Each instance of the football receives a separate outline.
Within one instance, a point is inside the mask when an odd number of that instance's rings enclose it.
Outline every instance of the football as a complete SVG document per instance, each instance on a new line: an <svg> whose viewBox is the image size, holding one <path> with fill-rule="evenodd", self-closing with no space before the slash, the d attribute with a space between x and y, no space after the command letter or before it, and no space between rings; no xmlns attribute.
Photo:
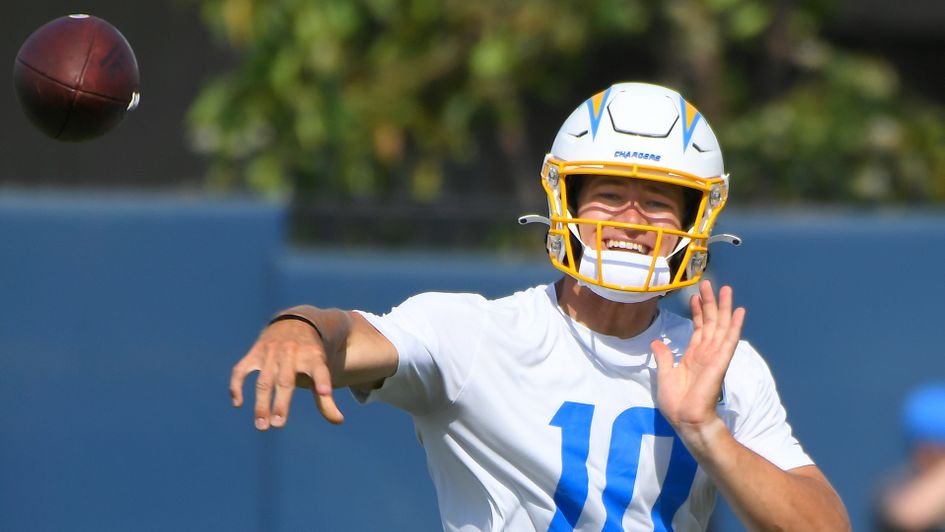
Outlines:
<svg viewBox="0 0 945 532"><path fill-rule="evenodd" d="M45 24L30 35L20 48L15 61L13 78L16 93L22 108L31 123L48 136L61 141L82 141L99 137L116 127L128 113L137 107L139 100L139 70L134 52L125 37L113 26L101 18L88 15L78 14L61 17Z"/></svg>

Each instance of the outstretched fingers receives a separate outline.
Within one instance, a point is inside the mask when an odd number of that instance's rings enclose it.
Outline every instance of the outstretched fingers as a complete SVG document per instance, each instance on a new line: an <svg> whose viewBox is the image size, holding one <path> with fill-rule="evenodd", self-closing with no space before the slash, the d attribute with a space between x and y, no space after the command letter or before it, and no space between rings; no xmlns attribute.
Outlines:
<svg viewBox="0 0 945 532"><path fill-rule="evenodd" d="M733 292L731 286L722 286L719 291L718 312L718 321L717 325L718 329L724 335L728 330L732 320Z"/></svg>
<svg viewBox="0 0 945 532"><path fill-rule="evenodd" d="M279 366L277 358L270 353L268 353L264 360L256 381L255 387L256 399L254 414L256 428L260 430L267 430L270 426L270 414L275 384L277 378Z"/></svg>
<svg viewBox="0 0 945 532"><path fill-rule="evenodd" d="M334 424L341 424L344 418L333 399L331 374L327 364L325 355L321 349L301 349L296 347L290 352L286 352L277 365L265 367L257 380L256 427L263 431L270 427L281 428L285 425L289 414L292 397L298 381L312 386L317 406L325 419ZM267 409L271 402L271 411ZM278 359L272 355L271 360Z"/></svg>
<svg viewBox="0 0 945 532"><path fill-rule="evenodd" d="M741 330L745 315L745 309L740 307L733 310L734 305L733 289L729 286L724 286L719 289L717 299L710 281L704 280L699 283L699 295L693 295L690 301L694 330L690 345L708 353L716 353L726 360L730 360L741 334Z"/></svg>
<svg viewBox="0 0 945 532"><path fill-rule="evenodd" d="M285 425L289 412L292 396L295 389L296 377L297 369L293 358L279 365L275 382L274 395L271 414L269 418L269 422L272 427L281 428Z"/></svg>
<svg viewBox="0 0 945 532"><path fill-rule="evenodd" d="M700 295L694 294L690 298L690 307L692 316L693 328L693 334L690 343L693 344L697 344L701 342L703 325L703 319Z"/></svg>
<svg viewBox="0 0 945 532"><path fill-rule="evenodd" d="M729 286L723 286L719 291L719 298L716 328L717 332L717 341L725 346L734 348L734 346L740 338L741 328L744 321L745 309L740 307L733 310L733 289Z"/></svg>
<svg viewBox="0 0 945 532"><path fill-rule="evenodd" d="M700 301L700 306L702 329L701 341L710 342L715 336L719 318L719 310L718 306L711 282L707 280L702 280L699 285Z"/></svg>
<svg viewBox="0 0 945 532"><path fill-rule="evenodd" d="M746 314L746 309L743 307L738 307L733 312L730 326L728 328L726 338L727 343L734 349L741 337L741 332Z"/></svg>
<svg viewBox="0 0 945 532"><path fill-rule="evenodd" d="M233 367L231 374L230 386L229 388L232 401L234 407L240 407L243 403L243 387L246 377L251 373L260 369L255 352L251 351L246 357Z"/></svg>
<svg viewBox="0 0 945 532"><path fill-rule="evenodd" d="M230 393L234 407L240 407L244 403L243 386L249 374L258 371L255 387L254 425L263 432L271 427L280 428L286 425L296 387L313 387L317 405L322 415L329 421L336 424L343 422L343 416L332 398L332 379L325 348L319 336L309 325L297 320L283 320L267 327L250 351L233 368L230 381Z"/></svg>

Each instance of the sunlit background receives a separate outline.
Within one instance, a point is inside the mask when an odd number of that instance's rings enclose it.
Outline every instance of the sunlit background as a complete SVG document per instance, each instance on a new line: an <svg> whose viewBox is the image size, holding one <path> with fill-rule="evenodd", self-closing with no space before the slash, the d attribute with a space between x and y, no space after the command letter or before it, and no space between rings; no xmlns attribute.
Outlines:
<svg viewBox="0 0 945 532"><path fill-rule="evenodd" d="M523 0L176 0L142 2L41 0L8 4L0 21L0 50L11 71L18 48L34 28L76 10L100 16L119 28L138 54L142 103L114 132L94 141L69 145L47 139L27 122L10 87L0 99L0 383L0 530L427 530L439 527L435 497L408 417L383 406L360 407L338 390L349 422L337 429L318 420L309 398L300 392L287 430L256 434L249 410L231 410L226 389L230 371L273 310L302 302L381 312L422 290L479 291L495 297L557 276L543 257L541 229L516 226L517 215L546 209L537 171L560 123L586 98L617 81L651 81L676 88L704 113L720 139L732 182L732 201L719 226L746 238L744 247L717 251L710 272L731 285L748 309L747 337L769 359L795 431L847 503L856 530L871 530L874 489L905 460L897 415L906 391L928 380L945 380L945 356L940 340L945 245L945 4L938 0L700 0ZM714 528L740 529L723 507Z"/></svg>

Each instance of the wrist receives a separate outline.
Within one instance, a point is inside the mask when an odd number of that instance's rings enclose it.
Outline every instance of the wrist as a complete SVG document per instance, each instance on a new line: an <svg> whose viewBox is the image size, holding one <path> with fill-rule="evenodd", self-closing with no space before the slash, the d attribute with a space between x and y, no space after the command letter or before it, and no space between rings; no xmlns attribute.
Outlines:
<svg viewBox="0 0 945 532"><path fill-rule="evenodd" d="M288 320L296 320L308 324L316 333L326 354L330 356L345 349L345 345L351 326L351 319L348 313L337 309L322 309L307 305L301 305L286 309L277 313L269 323L271 325L278 322Z"/></svg>
<svg viewBox="0 0 945 532"><path fill-rule="evenodd" d="M324 343L325 336L317 323L314 319L299 312L295 312L296 307L280 312L269 321L268 325L272 325L278 322L289 320L299 321L306 324L312 328Z"/></svg>
<svg viewBox="0 0 945 532"><path fill-rule="evenodd" d="M711 419L698 423L681 423L674 427L679 437L697 460L709 457L724 442L732 439L731 434L721 418L714 414Z"/></svg>

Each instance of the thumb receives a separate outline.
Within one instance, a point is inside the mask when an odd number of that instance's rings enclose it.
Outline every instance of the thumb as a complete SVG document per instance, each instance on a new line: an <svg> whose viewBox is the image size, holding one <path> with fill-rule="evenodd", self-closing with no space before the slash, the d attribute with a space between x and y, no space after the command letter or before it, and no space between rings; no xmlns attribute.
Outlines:
<svg viewBox="0 0 945 532"><path fill-rule="evenodd" d="M652 341L650 345L657 367L658 373L662 373L672 369L674 366L674 356L672 352L661 340L657 339Z"/></svg>
<svg viewBox="0 0 945 532"><path fill-rule="evenodd" d="M323 417L332 424L341 424L344 420L344 416L338 408L333 399L332 390L330 386L322 386L318 385L313 391L318 408Z"/></svg>

